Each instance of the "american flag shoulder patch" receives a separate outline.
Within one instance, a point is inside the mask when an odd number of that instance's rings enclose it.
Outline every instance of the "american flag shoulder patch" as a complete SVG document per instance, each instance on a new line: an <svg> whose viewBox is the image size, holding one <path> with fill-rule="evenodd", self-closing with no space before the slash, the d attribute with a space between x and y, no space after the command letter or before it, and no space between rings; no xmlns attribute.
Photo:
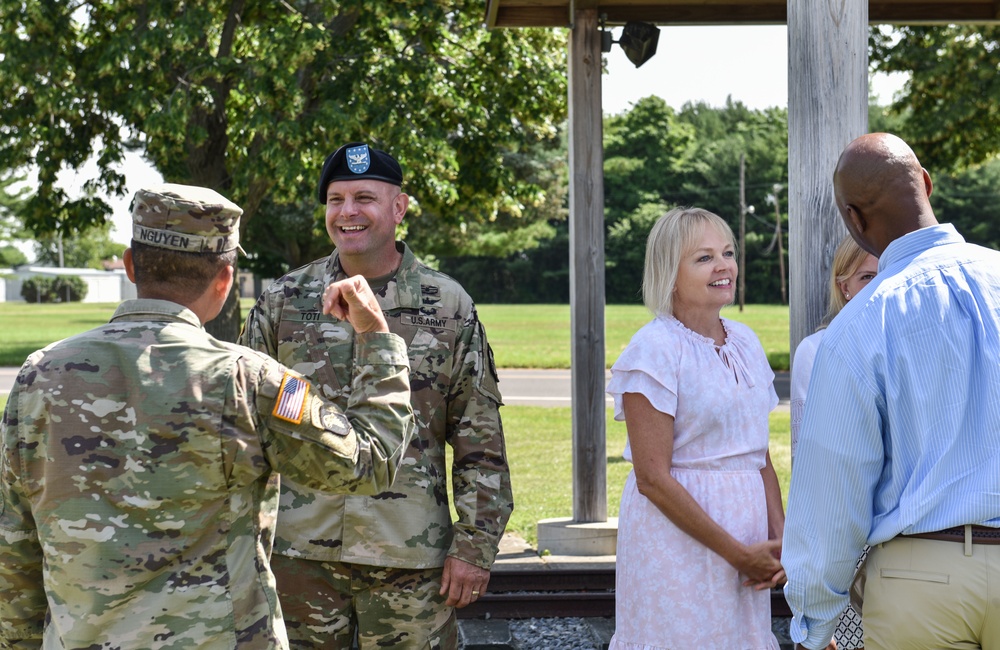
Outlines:
<svg viewBox="0 0 1000 650"><path fill-rule="evenodd" d="M278 397L272 413L277 418L296 424L300 424L303 417L305 403L309 388L309 384L302 378L289 372L285 372L280 387Z"/></svg>

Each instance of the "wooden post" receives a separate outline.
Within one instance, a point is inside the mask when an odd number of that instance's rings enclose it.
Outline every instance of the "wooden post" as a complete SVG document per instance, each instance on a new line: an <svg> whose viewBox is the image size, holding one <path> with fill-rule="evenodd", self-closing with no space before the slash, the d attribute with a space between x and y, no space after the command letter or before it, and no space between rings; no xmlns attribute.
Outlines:
<svg viewBox="0 0 1000 650"><path fill-rule="evenodd" d="M570 175L569 199L572 396L573 474L573 516L577 523L607 522L605 411L605 339L604 324L605 288L602 91L601 85L602 63L597 9L583 9L574 12L569 48L569 153Z"/></svg>
<svg viewBox="0 0 1000 650"><path fill-rule="evenodd" d="M813 332L825 313L826 291L834 250L846 232L833 199L832 176L839 154L849 142L867 131L868 71L868 0L788 0L789 80L789 185L790 349L792 357L800 340Z"/></svg>

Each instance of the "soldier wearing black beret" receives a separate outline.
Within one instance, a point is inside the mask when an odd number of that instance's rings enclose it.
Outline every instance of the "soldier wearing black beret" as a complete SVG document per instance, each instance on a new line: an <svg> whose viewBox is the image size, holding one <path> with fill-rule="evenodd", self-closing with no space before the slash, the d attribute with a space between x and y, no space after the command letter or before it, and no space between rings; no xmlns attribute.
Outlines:
<svg viewBox="0 0 1000 650"><path fill-rule="evenodd" d="M342 146L326 158L321 172L318 193L319 202L325 204L327 200L327 189L330 183L335 181L367 179L380 181L396 186L401 186L403 182L402 170L398 162L389 154L381 150L371 148L365 143L353 142Z"/></svg>
<svg viewBox="0 0 1000 650"><path fill-rule="evenodd" d="M290 481L282 480L282 505L272 561L292 647L350 648L356 632L362 648L391 647L395 649L458 648L455 608L474 602L486 589L497 548L513 506L499 407L500 397L491 352L471 298L457 281L422 264L395 233L409 206L402 167L392 155L365 142L350 142L327 156L319 176L317 199L326 206L326 229L336 249L331 255L291 272L266 289L249 315L240 340L294 368L316 369L325 393L347 405L353 398L346 369L352 354L350 324L318 313L316 306L324 286L331 280L355 273L365 277L380 303L390 330L408 342L411 367L411 402L419 426L392 489L375 497L331 498ZM446 443L453 448L453 465L446 467ZM449 496L459 519L451 522ZM447 476L454 477L454 492L449 494Z"/></svg>

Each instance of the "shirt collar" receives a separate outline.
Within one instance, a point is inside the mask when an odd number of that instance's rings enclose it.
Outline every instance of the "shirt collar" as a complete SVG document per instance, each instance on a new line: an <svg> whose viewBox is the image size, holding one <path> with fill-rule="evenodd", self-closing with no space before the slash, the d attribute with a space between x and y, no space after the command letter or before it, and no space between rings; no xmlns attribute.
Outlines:
<svg viewBox="0 0 1000 650"><path fill-rule="evenodd" d="M194 312L180 304L165 300L147 299L139 299L122 302L111 317L111 322L120 321L146 321L175 322L186 323L201 329L202 325L199 319Z"/></svg>
<svg viewBox="0 0 1000 650"><path fill-rule="evenodd" d="M387 310L396 308L419 309L421 305L421 280L419 271L420 263L404 241L396 241L396 247L402 254L402 259L395 275L387 284L384 290L385 296L377 295L378 300L383 309ZM340 265L338 252L334 250L330 257L330 261L327 270L327 282L343 279L347 276Z"/></svg>
<svg viewBox="0 0 1000 650"><path fill-rule="evenodd" d="M922 228L907 234L891 242L879 258L878 269L879 273L899 262L907 263L921 253L935 246L960 243L965 243L965 239L960 235L952 224L948 223Z"/></svg>

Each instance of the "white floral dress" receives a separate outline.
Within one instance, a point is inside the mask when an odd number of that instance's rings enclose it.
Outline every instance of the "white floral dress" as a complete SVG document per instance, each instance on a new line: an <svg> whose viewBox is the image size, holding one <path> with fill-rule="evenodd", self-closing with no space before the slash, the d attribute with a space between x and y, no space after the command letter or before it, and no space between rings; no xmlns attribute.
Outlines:
<svg viewBox="0 0 1000 650"><path fill-rule="evenodd" d="M722 346L686 328L674 318L658 317L638 331L613 367L607 391L615 400L615 419L624 421L623 393L642 393L657 410L675 417L671 474L715 521L743 544L765 541L769 533L762 475L769 438L768 414L779 402L773 387L774 376L758 339L746 325L722 319L728 337ZM778 643L771 631L770 592L741 586L745 577L718 555L675 526L650 500L638 493L633 470L626 481L620 508L617 550L616 631L608 650L634 650L716 648L743 650L777 650ZM623 455L631 462L629 445Z"/></svg>

